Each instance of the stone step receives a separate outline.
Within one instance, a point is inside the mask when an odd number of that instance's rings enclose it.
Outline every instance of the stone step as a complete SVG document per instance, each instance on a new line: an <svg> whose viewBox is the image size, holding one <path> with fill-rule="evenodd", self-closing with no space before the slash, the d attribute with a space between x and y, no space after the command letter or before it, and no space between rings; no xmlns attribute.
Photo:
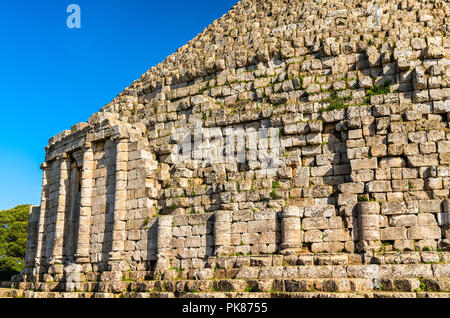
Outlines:
<svg viewBox="0 0 450 318"><path fill-rule="evenodd" d="M22 298L24 293L24 291L16 289L14 289L0 288L0 298Z"/></svg>
<svg viewBox="0 0 450 318"><path fill-rule="evenodd" d="M0 281L0 290L3 289L9 289L11 286L11 282L9 281Z"/></svg>
<svg viewBox="0 0 450 318"><path fill-rule="evenodd" d="M122 281L115 282L83 283L79 286L79 291L94 292L108 292L112 291L116 293L133 292L147 293L152 292L170 292L178 295L195 292L314 292L318 291L327 292L352 292L385 291L418 292L422 291L431 292L442 292L450 291L450 277L404 277L382 278L378 277L360 278L308 278L252 279L220 279L153 281L130 282ZM64 291L64 283L22 283L21 288L25 290L33 290L49 292L57 292Z"/></svg>
<svg viewBox="0 0 450 318"><path fill-rule="evenodd" d="M171 281L160 284L153 285L157 291L167 291L177 293L193 292L197 291L202 292L214 291L223 292L313 292L319 291L326 292L337 292L380 291L400 291L405 292L426 291L431 292L450 291L450 278L411 278L389 279L349 278L320 278L298 279L294 279L234 280L214 280L183 281L175 282ZM130 291L146 291L146 285L130 284L128 287Z"/></svg>
<svg viewBox="0 0 450 318"><path fill-rule="evenodd" d="M224 270L218 269L210 272L207 270L199 270L188 273L187 278L192 279L197 279L202 277L211 278L254 279L258 278L262 279L269 278L372 278L376 277L385 278L418 277L450 277L450 264L409 264L379 265L374 264L370 265L322 265L290 266L247 267L228 269Z"/></svg>
<svg viewBox="0 0 450 318"><path fill-rule="evenodd" d="M187 271L173 269L166 272L160 280L146 280L144 276L133 275L129 272L124 273L121 281L116 281L107 275L112 272L105 272L104 281L93 281L99 277L87 275L81 278L80 289L87 291L108 291L108 287L116 292L139 289L144 292L157 289L163 291L163 284L174 285L186 281L233 281L237 282L254 281L274 281L297 279L303 280L312 279L318 282L325 280L357 281L370 282L370 283L384 281L394 287L396 281L411 280L408 284L415 287L407 291L414 291L423 279L431 286L436 290L448 290L446 282L450 277L450 264L411 264L379 265L373 264L371 265L317 265L295 266L269 266L265 267L259 266L225 269L213 269L209 268ZM49 281L45 282L15 282L9 287L24 290L61 291L65 290L64 276L60 282Z"/></svg>
<svg viewBox="0 0 450 318"><path fill-rule="evenodd" d="M450 298L450 293L446 292L401 292L344 292L340 293L322 292L304 292L262 293L247 293L188 293L179 298ZM126 295L125 298L138 298L133 295Z"/></svg>
<svg viewBox="0 0 450 318"><path fill-rule="evenodd" d="M383 277L450 277L450 252L411 252L409 253L389 253L384 255L384 262L380 259L372 259L373 263L366 264L362 263L363 255L338 253L318 254L251 256L220 257L209 260L206 268L191 269L171 268L165 271L164 275L154 275L153 271L146 270L122 272L122 281L138 281L159 279L168 280L223 279L289 278L294 277L305 278L362 277L360 278ZM111 272L98 273L93 271L81 275L81 281L87 282L112 281L117 278L111 276ZM64 281L63 267L62 264L58 271L50 274L43 274L37 279L41 282L57 282ZM2 282L0 288L20 288L18 281L11 284L7 282ZM28 282L34 281L38 278L25 275L21 278ZM390 262L385 263L388 257Z"/></svg>
<svg viewBox="0 0 450 318"><path fill-rule="evenodd" d="M387 252L383 254L376 254L369 257L362 254L334 253L330 253L310 254L312 253L293 255L276 255L254 256L232 256L212 258L208 259L209 267L215 267L223 269L236 268L247 266L261 266L265 267L270 266L283 266L306 265L339 265L384 264L407 264L450 263L450 252L414 251L409 252Z"/></svg>
<svg viewBox="0 0 450 318"><path fill-rule="evenodd" d="M420 277L450 277L450 264L442 263L433 263L431 264L390 264L380 265L376 264L362 265L303 265L299 266L295 265L279 266L243 266L239 268L230 268L226 269L216 268L207 268L192 270L170 269L155 279L168 281L177 280L227 279L255 279L278 278L397 278ZM153 273L144 271L136 272L131 271L122 273L121 281L129 281L134 282L155 280ZM42 275L40 282L44 282L58 284L64 280L64 275ZM91 272L86 274L81 274L81 281L94 283L100 281L100 275ZM6 287L25 289L36 289L31 286L24 287L31 284L31 277L28 277L28 282L15 282ZM104 272L102 275L102 281L114 281L113 272Z"/></svg>
<svg viewBox="0 0 450 318"><path fill-rule="evenodd" d="M410 277L450 277L450 264L440 263L428 264L391 264L379 265L375 264L365 265L303 265L299 266L295 265L279 266L243 266L239 268L207 268L192 270L169 269L160 278L163 280L185 280L208 279L239 279L292 278L368 278L378 277L385 278ZM127 272L123 274L123 281L137 281L148 280L148 277L152 277L151 273L141 272ZM94 281L98 280L98 276L89 274L85 276L87 281Z"/></svg>
<svg viewBox="0 0 450 318"><path fill-rule="evenodd" d="M378 291L356 292L323 292L319 291L313 292L194 292L186 293L178 296L174 293L168 292L126 292L118 294L110 293L96 293L76 292L72 293L44 292L25 291L23 295L24 298L44 298L48 299L57 298L177 298L175 297L192 299L201 298L213 299L216 298L238 299L247 298L337 298L450 298L450 292L394 292Z"/></svg>

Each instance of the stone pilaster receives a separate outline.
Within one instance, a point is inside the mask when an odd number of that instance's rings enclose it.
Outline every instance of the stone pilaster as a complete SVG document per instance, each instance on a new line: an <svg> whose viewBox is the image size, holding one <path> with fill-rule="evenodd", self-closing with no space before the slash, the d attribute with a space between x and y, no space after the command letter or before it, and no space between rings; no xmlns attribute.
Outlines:
<svg viewBox="0 0 450 318"><path fill-rule="evenodd" d="M378 202L361 202L358 204L359 220L359 236L360 240L361 248L364 252L368 252L379 248L380 242L380 231L379 222L380 206Z"/></svg>
<svg viewBox="0 0 450 318"><path fill-rule="evenodd" d="M29 212L27 232L27 240L25 258L25 274L28 275L32 273L32 270L35 265L35 259L37 251L39 229L38 227L40 216L40 206L30 206Z"/></svg>
<svg viewBox="0 0 450 318"><path fill-rule="evenodd" d="M125 229L127 212L126 208L127 196L127 178L128 156L128 144L129 140L126 138L122 138L116 140L116 167L114 212L114 216L112 240L112 248L110 255L109 262L112 267L111 270L122 270L124 249L126 237L126 233ZM115 268L117 264L118 268Z"/></svg>
<svg viewBox="0 0 450 318"><path fill-rule="evenodd" d="M450 239L450 199L448 200L444 200L443 203L443 212L441 216L441 221L443 229L443 237L446 239Z"/></svg>
<svg viewBox="0 0 450 318"><path fill-rule="evenodd" d="M229 255L231 251L231 225L232 217L230 211L217 211L215 214L214 228L215 250L214 254L217 256Z"/></svg>
<svg viewBox="0 0 450 318"><path fill-rule="evenodd" d="M78 227L78 233L77 237L75 258L77 263L82 264L89 263L90 258L89 254L90 250L91 218L92 218L92 194L94 183L93 175L94 165L94 154L90 143L85 143L84 147L85 151L83 157L83 164L81 176L81 200Z"/></svg>
<svg viewBox="0 0 450 318"><path fill-rule="evenodd" d="M37 245L36 249L37 249L35 257L35 268L34 270L35 274L40 271L40 265L45 265L42 258L44 255L42 256L44 239L46 230L45 225L45 220L47 212L48 206L47 208L48 183L48 179L49 169L48 165L45 161L41 166L41 170L43 171L42 183L41 200L41 204L39 217L38 222L38 232Z"/></svg>
<svg viewBox="0 0 450 318"><path fill-rule="evenodd" d="M59 181L58 202L56 214L54 239L50 264L61 264L63 260L63 247L64 231L66 211L69 207L68 205L69 191L69 183L70 165L71 167L69 155L63 154L58 159L60 162L60 176Z"/></svg>
<svg viewBox="0 0 450 318"><path fill-rule="evenodd" d="M441 247L442 248L446 251L450 251L450 200L444 200L443 203L443 211L440 216L440 222L443 234L443 239L440 243Z"/></svg>
<svg viewBox="0 0 450 318"><path fill-rule="evenodd" d="M159 217L157 223L157 263L155 271L156 274L161 274L165 272L169 268L170 262L170 252L171 246L173 217L174 216L168 215L163 215Z"/></svg>
<svg viewBox="0 0 450 318"><path fill-rule="evenodd" d="M288 206L283 209L281 216L281 236L282 242L280 246L280 254L286 255L293 254L300 252L302 248L303 234L301 230L301 218L303 214L301 208L297 206Z"/></svg>
<svg viewBox="0 0 450 318"><path fill-rule="evenodd" d="M78 206L79 176L78 167L75 161L71 164L70 181L70 211L69 218L66 223L68 227L67 232L68 232L66 246L65 256L69 264L74 262L75 247L75 237L77 229L76 227L77 223L78 213L77 214Z"/></svg>

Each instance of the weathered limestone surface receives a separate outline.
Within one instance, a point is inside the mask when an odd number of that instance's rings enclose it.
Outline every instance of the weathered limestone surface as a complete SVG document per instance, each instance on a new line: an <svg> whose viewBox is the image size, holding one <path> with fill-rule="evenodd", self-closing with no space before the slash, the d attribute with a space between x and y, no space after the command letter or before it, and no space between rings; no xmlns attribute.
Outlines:
<svg viewBox="0 0 450 318"><path fill-rule="evenodd" d="M374 290L381 286L407 292L426 286L431 291L448 291L450 238L450 78L449 2L443 1L378 0L374 2L344 1L243 0L199 35L160 64L150 69L115 99L84 123L80 123L50 139L44 163L41 206L31 208L26 268L14 286L26 289L73 291L77 289L100 293L121 292L128 287L146 292L162 288L154 278L170 282L178 277L186 281L186 288L174 287L170 293L209 290L243 292L248 283L251 290L287 292ZM235 161L198 166L192 157L176 162L177 128L184 128L193 134L199 126L224 134L229 128L246 130L264 128L279 128L280 136L279 166L275 174L264 174L260 164L239 163ZM211 138L198 152L206 158L218 148ZM267 145L243 142L238 144L248 154ZM340 281L322 281L339 277L346 278ZM213 278L231 281L207 281ZM298 280L307 277L317 281Z"/></svg>

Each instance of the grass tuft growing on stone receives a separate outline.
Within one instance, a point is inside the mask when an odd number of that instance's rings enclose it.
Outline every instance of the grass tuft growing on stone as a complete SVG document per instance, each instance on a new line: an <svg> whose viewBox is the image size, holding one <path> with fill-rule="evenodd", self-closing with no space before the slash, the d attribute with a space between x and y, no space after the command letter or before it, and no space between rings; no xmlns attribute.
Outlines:
<svg viewBox="0 0 450 318"><path fill-rule="evenodd" d="M371 97L377 95L385 95L390 93L390 91L391 81L387 81L382 85L376 85L370 89L366 92L365 102L366 104L370 104Z"/></svg>

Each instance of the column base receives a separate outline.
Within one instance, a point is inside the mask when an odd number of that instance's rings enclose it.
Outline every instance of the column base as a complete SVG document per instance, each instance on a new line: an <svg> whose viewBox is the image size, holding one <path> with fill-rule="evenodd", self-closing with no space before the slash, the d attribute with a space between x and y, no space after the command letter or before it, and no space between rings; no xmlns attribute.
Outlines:
<svg viewBox="0 0 450 318"><path fill-rule="evenodd" d="M76 263L81 264L91 263L90 262L90 257L88 255L80 254L75 254L75 257Z"/></svg>
<svg viewBox="0 0 450 318"><path fill-rule="evenodd" d="M154 271L154 275L157 275L162 276L169 268L170 264L168 259L164 257L158 257L158 259L156 263Z"/></svg>
<svg viewBox="0 0 450 318"><path fill-rule="evenodd" d="M127 262L122 260L109 260L108 264L109 270L109 271L116 272L124 272L129 270L130 268Z"/></svg>
<svg viewBox="0 0 450 318"><path fill-rule="evenodd" d="M279 254L284 255L293 255L301 253L303 250L303 245L300 243L283 243L282 245L281 243L279 250Z"/></svg>
<svg viewBox="0 0 450 318"><path fill-rule="evenodd" d="M380 241L366 240L362 240L357 243L357 250L364 253L370 253L372 254L377 251L382 247Z"/></svg>
<svg viewBox="0 0 450 318"><path fill-rule="evenodd" d="M70 292L81 291L81 284L82 280L81 273L81 265L73 263L68 265L64 268L65 280L65 290L66 292Z"/></svg>
<svg viewBox="0 0 450 318"><path fill-rule="evenodd" d="M47 260L47 264L50 265L61 265L63 264L62 259L62 257L49 257Z"/></svg>
<svg viewBox="0 0 450 318"><path fill-rule="evenodd" d="M233 253L233 248L229 246L216 246L214 253L214 256L228 256Z"/></svg>
<svg viewBox="0 0 450 318"><path fill-rule="evenodd" d="M440 248L441 248L445 251L450 251L450 239L446 238L447 239L443 239L439 244Z"/></svg>

